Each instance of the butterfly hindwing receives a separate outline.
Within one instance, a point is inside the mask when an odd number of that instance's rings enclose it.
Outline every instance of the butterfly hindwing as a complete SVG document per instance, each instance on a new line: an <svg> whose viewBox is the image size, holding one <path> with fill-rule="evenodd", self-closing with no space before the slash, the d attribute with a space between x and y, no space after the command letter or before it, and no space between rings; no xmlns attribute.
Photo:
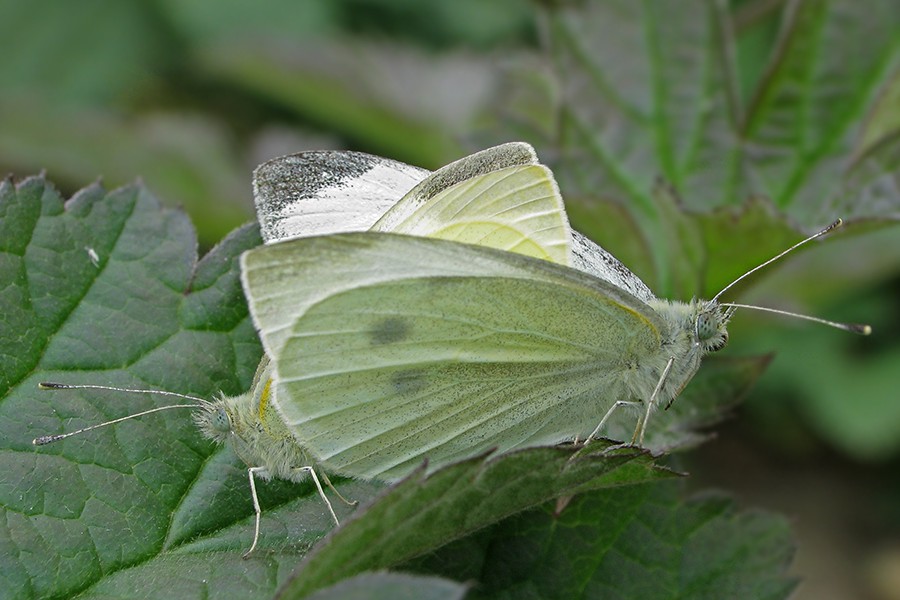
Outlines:
<svg viewBox="0 0 900 600"><path fill-rule="evenodd" d="M437 193L403 219L392 218L406 207L406 199L402 200L372 228L376 231L385 231L445 239L491 247L536 257L567 265L571 263L570 250L570 229L559 189L549 169L541 165L526 165L500 169L465 180Z"/></svg>
<svg viewBox="0 0 900 600"><path fill-rule="evenodd" d="M536 154L531 146L522 142L511 142L480 151L457 160L431 173L403 196L397 198L398 202L384 215L380 218L376 229L382 231L395 231L395 226L402 222L415 222L414 214L425 206L431 203L434 197L459 184L499 170L515 167L533 166L539 164ZM407 233L421 234L406 230Z"/></svg>

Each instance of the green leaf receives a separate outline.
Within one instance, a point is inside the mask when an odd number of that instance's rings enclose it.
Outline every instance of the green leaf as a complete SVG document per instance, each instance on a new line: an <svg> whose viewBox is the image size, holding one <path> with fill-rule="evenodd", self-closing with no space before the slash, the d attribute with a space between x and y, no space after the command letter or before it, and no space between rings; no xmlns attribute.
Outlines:
<svg viewBox="0 0 900 600"><path fill-rule="evenodd" d="M78 597L86 599L113 599L134 597L136 590L140 590L140 597L148 599L193 598L239 599L244 598L270 598L277 580L296 559L291 556L271 556L264 560L243 561L237 553L221 554L170 555L157 559L155 569L141 568L139 574L126 569L114 574ZM397 599L454 600L463 598L468 586L441 578L381 572L362 575L342 581L309 597L310 599L355 600Z"/></svg>
<svg viewBox="0 0 900 600"><path fill-rule="evenodd" d="M202 512L206 503L219 501L213 494L191 505L187 491L213 469L203 470L214 449L200 438L184 411L174 411L128 422L38 449L30 442L35 436L69 431L169 402L154 398L96 391L38 391L37 382L49 380L171 390L208 396L220 389L235 394L247 386L261 351L241 297L236 258L241 251L259 242L255 227L238 230L198 263L193 228L182 213L165 209L140 186L128 186L110 193L94 184L65 203L43 178L31 178L16 186L8 181L0 185L1 241L0 280L7 282L0 293L0 428L3 438L0 496L5 524L0 533L5 591L12 597L66 596L85 589L109 573L137 564L164 548L167 536L188 537L192 532L172 531L169 519L175 507ZM231 508L220 515L215 527L250 514L246 483L238 493L236 483L247 476L233 467L234 478L219 485ZM184 527L198 533L196 522Z"/></svg>
<svg viewBox="0 0 900 600"><path fill-rule="evenodd" d="M595 179L606 179L604 187L649 208L642 180L657 172L673 183L692 209L739 203L752 195L764 195L802 223L815 222L841 201L847 218L883 213L862 200L875 182L851 190L844 187L848 172L836 166L855 152L859 123L891 84L900 65L900 40L895 36L900 17L892 0L878 0L864 5L848 0L790 3L780 12L780 41L772 48L767 72L758 80L746 108L734 84L738 76L729 13L718 3L696 0L673 5L661 3L594 2L572 10L550 12L557 64L565 69L564 87L579 90L566 105L573 141L588 141L576 147L593 151L601 159ZM880 115L874 120L897 132L895 119ZM894 211L900 206L900 197L892 197Z"/></svg>
<svg viewBox="0 0 900 600"><path fill-rule="evenodd" d="M106 104L148 82L150 73L163 71L165 66L180 60L173 34L158 17L152 3L123 3L112 0L87 0L77 5L61 0L39 0L29 5L16 2L0 2L0 36L8 50L0 61L0 78L4 83L4 93L25 92L51 101L56 110L62 105Z"/></svg>
<svg viewBox="0 0 900 600"><path fill-rule="evenodd" d="M889 277L897 272L891 265L900 254L900 230L896 227L881 227L861 235L839 235L831 242L811 250L769 276L740 300L764 306L772 306L846 322L869 323L873 329L872 336L860 337L835 330L748 311L737 314L730 328L733 351L741 353L776 352L773 362L748 403L746 415L769 420L752 428L768 443L798 449L787 433L802 427L847 456L863 461L888 460L900 452L900 414L894 401L898 347L898 308L895 278L879 286L872 286L870 280Z"/></svg>
<svg viewBox="0 0 900 600"><path fill-rule="evenodd" d="M425 478L420 470L389 490L372 505L357 514L306 558L297 574L281 591L286 597L298 597L348 576L367 571L388 567L435 549L451 541L525 509L559 496L571 495L584 490L639 483L673 476L672 472L655 467L648 453L626 448L605 454L606 443L597 441L587 447L588 453L573 457L574 448L536 448L508 453L486 461L481 457L460 462L442 469Z"/></svg>
<svg viewBox="0 0 900 600"><path fill-rule="evenodd" d="M707 439L708 435L701 432L722 421L730 410L737 406L751 390L770 362L770 356L748 357L735 357L713 356L705 359L699 371L671 406L666 411L659 411L651 418L646 431L646 446L656 453L680 451L699 445ZM620 434L618 439L625 439Z"/></svg>
<svg viewBox="0 0 900 600"><path fill-rule="evenodd" d="M459 145L446 135L440 125L463 127L482 106L489 80L486 66L474 61L447 59L440 62L427 56L417 57L411 50L362 44L344 40L340 44L325 39L299 46L254 40L239 44L230 41L205 50L198 58L203 70L220 80L284 108L298 117L345 136L370 151L429 168L437 168L462 154ZM434 90L446 88L451 102L420 103L417 98L441 99L441 95ZM450 78L464 76L471 83L461 90ZM418 93L412 85L421 86ZM410 78L409 69L416 75ZM470 97L461 97L463 91Z"/></svg>
<svg viewBox="0 0 900 600"><path fill-rule="evenodd" d="M677 482L604 489L583 494L572 500L560 514L549 505L504 521L476 537L454 544L409 566L418 571L435 572L451 578L478 580L468 598L639 598L648 600L686 598L744 598L765 599L786 598L797 584L786 574L794 549L786 518L755 511L738 511L731 500L714 494L682 499Z"/></svg>
<svg viewBox="0 0 900 600"><path fill-rule="evenodd" d="M334 32L338 25L337 20L340 10L339 3L295 2L291 0L263 0L257 3L249 4L240 0L224 0L216 4L216 19L210 19L209 6L202 0L160 0L157 5L167 20L173 24L185 39L195 47L219 41L234 41L238 39L293 39L327 35Z"/></svg>
<svg viewBox="0 0 900 600"><path fill-rule="evenodd" d="M886 82L865 121L863 130L859 137L855 155L860 158L877 152L881 146L897 146L895 139L900 133L900 70L895 70L890 80Z"/></svg>
<svg viewBox="0 0 900 600"><path fill-rule="evenodd" d="M900 407L896 401L897 364L900 359L900 349L896 343L898 316L896 297L889 289L861 295L848 302L832 306L829 312L837 318L851 322L870 321L875 327L874 335L866 338L845 335L826 328L813 328L798 336L797 327L762 327L756 322L757 335L744 346L751 350L766 347L779 349L771 368L756 391L748 409L758 411L779 411L781 415L765 437L784 426L784 422L797 416L822 439L845 455L861 461L885 461L895 457L900 449Z"/></svg>

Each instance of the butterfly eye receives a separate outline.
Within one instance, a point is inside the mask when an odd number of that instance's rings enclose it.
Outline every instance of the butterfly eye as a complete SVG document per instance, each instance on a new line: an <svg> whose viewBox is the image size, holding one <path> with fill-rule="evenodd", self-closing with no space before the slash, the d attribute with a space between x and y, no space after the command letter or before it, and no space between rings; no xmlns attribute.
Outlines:
<svg viewBox="0 0 900 600"><path fill-rule="evenodd" d="M232 427L230 418L224 407L218 407L210 422L214 430L225 433L230 432Z"/></svg>
<svg viewBox="0 0 900 600"><path fill-rule="evenodd" d="M703 312L698 315L696 325L696 333L699 340L704 341L708 340L716 335L719 331L719 322L712 313Z"/></svg>
<svg viewBox="0 0 900 600"><path fill-rule="evenodd" d="M695 333L699 342L703 342L704 352L714 352L722 349L726 344L728 340L728 334L724 327L724 321L718 313L714 312L701 312L697 317Z"/></svg>

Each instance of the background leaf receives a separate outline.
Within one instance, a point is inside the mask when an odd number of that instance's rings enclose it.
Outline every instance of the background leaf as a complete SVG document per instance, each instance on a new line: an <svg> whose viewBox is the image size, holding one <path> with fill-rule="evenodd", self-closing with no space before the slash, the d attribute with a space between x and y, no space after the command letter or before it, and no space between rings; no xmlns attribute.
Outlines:
<svg viewBox="0 0 900 600"><path fill-rule="evenodd" d="M690 236L665 234L672 225L671 214L654 207L649 177L660 175L674 186L688 209L705 211L722 206L740 206L752 198L767 197L782 214L769 210L770 229L809 229L826 225L839 215L850 221L868 217L900 216L896 161L869 170L858 161L859 124L869 115L885 145L896 149L896 106L884 106L900 67L900 44L894 34L900 20L892 0L881 0L865 6L845 1L789 3L783 7L776 41L759 79L741 87L740 44L724 3L696 0L676 5L662 2L640 3L612 1L579 3L545 12L545 25L552 66L549 72L560 87L557 103L522 103L518 98L535 85L533 72L511 74L509 119L517 123L557 123L553 129L535 127L529 137L557 150L556 169L565 197L583 203L614 202L627 206L645 243L652 270L637 270L659 294L684 298L705 290L708 279L731 279L745 270L749 259L718 265L718 240L704 238L708 261L692 289L676 279ZM575 226L606 242L608 227L589 220ZM608 248L621 257L617 241L614 235ZM550 108L558 112L552 120L539 113ZM853 46L853 53L843 53L843 46ZM752 235L752 231L741 229L739 235ZM878 154L897 154L884 148ZM715 274L727 270L728 277Z"/></svg>
<svg viewBox="0 0 900 600"><path fill-rule="evenodd" d="M363 574L349 579L309 596L311 600L333 599L358 600L374 599L395 600L454 600L464 598L467 586L434 577L424 577L390 573Z"/></svg>
<svg viewBox="0 0 900 600"><path fill-rule="evenodd" d="M596 446L585 448L590 451L575 458L572 449L537 448L509 453L487 461L481 468L481 460L466 460L442 469L424 480L421 473L415 473L382 496L375 504L357 515L306 558L296 576L281 590L284 597L299 598L313 590L357 573L388 567L438 548L451 541L525 509L560 495L570 495L582 490L622 486L671 477L671 472L654 468L648 454L625 449L609 455L602 453L608 444L595 442Z"/></svg>
<svg viewBox="0 0 900 600"><path fill-rule="evenodd" d="M467 598L542 598L581 597L666 599L683 598L784 598L797 584L786 574L792 555L790 530L784 518L759 512L737 512L732 501L717 494L681 499L676 483L658 483L590 492L574 498L559 515L551 504L500 523L473 539L456 543L409 566L415 569L443 574L458 579L477 576L482 585L475 587Z"/></svg>

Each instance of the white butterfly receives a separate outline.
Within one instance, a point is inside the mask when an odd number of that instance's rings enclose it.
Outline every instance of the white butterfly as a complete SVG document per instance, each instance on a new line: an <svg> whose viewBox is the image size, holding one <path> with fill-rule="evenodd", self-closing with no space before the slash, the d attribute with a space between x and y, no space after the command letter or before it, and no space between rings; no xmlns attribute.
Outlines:
<svg viewBox="0 0 900 600"><path fill-rule="evenodd" d="M289 237L242 255L242 279L252 315L266 351L274 362L275 405L298 443L328 469L355 477L396 480L426 459L435 467L494 448L503 450L594 437L618 408L633 407L640 411L633 441L640 443L652 409L672 402L697 371L703 354L723 348L727 340L726 325L735 305L698 300L686 303L656 298L643 282L607 252L577 232L566 239L573 252L560 258L497 251L508 246L485 247L401 234L429 235L440 220L416 218L440 194L470 177L489 177L500 158L521 167L537 163L532 148L524 144L508 144L465 158L424 179L404 195L403 206L380 215L386 196L408 188L417 171L366 155L354 154L347 171L335 170L341 161L328 160L328 178L313 173L308 179L329 182L309 197L272 197L274 173L284 175L283 165L262 165L257 171L257 209L271 228L266 237ZM343 230L347 202L354 202L370 232L310 237L320 227L328 232ZM544 249L555 246L552 235L538 242L539 229L524 237ZM288 211L292 227L274 227L278 222Z"/></svg>

